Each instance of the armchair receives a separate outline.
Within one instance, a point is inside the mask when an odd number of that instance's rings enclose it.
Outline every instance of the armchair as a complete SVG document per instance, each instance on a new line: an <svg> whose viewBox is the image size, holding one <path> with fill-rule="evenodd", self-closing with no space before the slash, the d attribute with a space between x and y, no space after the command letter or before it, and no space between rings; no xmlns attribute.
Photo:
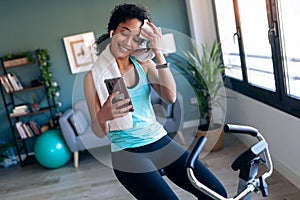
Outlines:
<svg viewBox="0 0 300 200"><path fill-rule="evenodd" d="M79 151L110 145L110 141L108 137L100 138L96 136L93 132L91 128L91 121L87 105L85 100L81 100L74 104L72 109L68 109L61 115L59 119L59 123L61 128L62 134L71 152L73 152L74 163L74 167L77 168L79 160Z"/></svg>

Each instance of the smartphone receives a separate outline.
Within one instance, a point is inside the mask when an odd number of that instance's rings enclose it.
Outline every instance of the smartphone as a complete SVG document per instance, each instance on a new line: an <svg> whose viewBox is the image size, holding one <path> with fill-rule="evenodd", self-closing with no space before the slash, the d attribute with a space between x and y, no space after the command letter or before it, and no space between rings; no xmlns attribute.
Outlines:
<svg viewBox="0 0 300 200"><path fill-rule="evenodd" d="M130 100L130 96L129 94L126 86L124 81L122 77L115 77L117 78L105 79L104 82L105 84L109 94L110 95L114 92L119 91L119 94L111 101L114 103L119 102L117 101L123 100L129 98ZM127 104L122 105L124 106L119 107L120 109L129 106L127 105L132 105L131 99L130 102ZM133 107L128 111L132 112L134 111Z"/></svg>

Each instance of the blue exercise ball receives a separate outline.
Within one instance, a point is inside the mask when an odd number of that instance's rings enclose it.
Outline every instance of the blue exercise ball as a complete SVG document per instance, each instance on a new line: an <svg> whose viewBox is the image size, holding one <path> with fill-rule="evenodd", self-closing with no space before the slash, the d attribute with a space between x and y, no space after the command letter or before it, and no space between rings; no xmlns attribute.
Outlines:
<svg viewBox="0 0 300 200"><path fill-rule="evenodd" d="M40 164L47 168L58 168L64 166L71 158L72 154L68 148L64 140L60 131L58 130L48 130L38 137L35 143L34 148L35 157Z"/></svg>

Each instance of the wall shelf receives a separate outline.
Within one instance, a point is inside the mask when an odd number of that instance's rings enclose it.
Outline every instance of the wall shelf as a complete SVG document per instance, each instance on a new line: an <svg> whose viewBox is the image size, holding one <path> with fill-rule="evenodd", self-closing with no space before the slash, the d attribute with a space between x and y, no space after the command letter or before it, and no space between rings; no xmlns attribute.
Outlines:
<svg viewBox="0 0 300 200"><path fill-rule="evenodd" d="M2 68L1 79L1 93L3 100L12 135L20 162L21 166L23 166L28 163L29 160L35 160L33 152L29 152L28 145L32 145L32 142L27 142L28 139L35 141L35 139L40 135L35 133L30 125L30 121L25 120L31 120L31 117L36 117L36 115L38 119L40 114L46 114L46 119L55 121L56 117L53 110L54 108L54 102L50 98L47 93L48 89L46 85L39 85L35 86L29 85L24 86L19 82L22 85L20 87L16 87L13 82L9 76L14 75L18 80L18 76L23 76L23 74L17 74L20 73L19 67L26 67L26 69L22 69L22 73L26 72L28 70L32 70L32 73L28 73L33 77L25 77L34 80L40 80L42 76L38 63L39 63L38 56L35 56L37 63L21 61L14 65L11 62L9 66L4 66L4 62L2 58L0 58L0 63ZM32 110L30 104L27 103L32 101L31 98L28 100L28 95L30 95L30 92L40 93L42 97L40 101L44 104L37 110ZM27 109L21 111L17 111L13 112L20 105L27 105ZM25 129L25 135L21 133L20 128L17 124L21 126L24 131ZM11 115L11 113L21 113L19 114ZM6 82L3 82L2 78L5 78ZM26 130L29 126L30 131ZM44 79L40 81L43 83ZM32 52L33 55L36 52ZM31 134L27 133L31 131Z"/></svg>

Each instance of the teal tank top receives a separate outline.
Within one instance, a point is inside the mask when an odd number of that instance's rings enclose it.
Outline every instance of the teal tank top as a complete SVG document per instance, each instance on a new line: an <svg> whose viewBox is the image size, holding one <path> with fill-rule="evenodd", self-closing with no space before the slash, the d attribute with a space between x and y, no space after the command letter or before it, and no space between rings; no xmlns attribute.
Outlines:
<svg viewBox="0 0 300 200"><path fill-rule="evenodd" d="M130 57L133 64L137 73L137 84L133 87L127 89L130 95L134 110L134 112L132 112L133 126L132 128L124 130L111 131L108 133L110 137L111 141L111 148L112 152L113 152L128 148L133 148L143 146L154 142L158 140L167 134L167 133L161 124L157 122L153 108L151 102L151 87L146 75L141 65L137 61L134 57Z"/></svg>

